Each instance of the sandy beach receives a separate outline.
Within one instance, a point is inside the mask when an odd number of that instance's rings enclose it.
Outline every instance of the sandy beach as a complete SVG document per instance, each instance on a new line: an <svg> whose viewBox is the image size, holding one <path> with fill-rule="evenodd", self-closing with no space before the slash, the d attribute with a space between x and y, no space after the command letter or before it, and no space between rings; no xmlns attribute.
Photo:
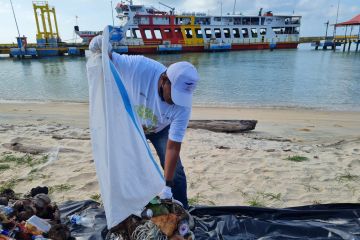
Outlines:
<svg viewBox="0 0 360 240"><path fill-rule="evenodd" d="M258 120L258 125L254 131L236 134L217 133L198 129L188 129L182 149L181 156L188 177L188 196L192 204L219 205L260 205L270 207L285 207L324 203L360 202L360 112L335 112L306 109L246 108L214 108L194 107L191 119L229 119ZM92 156L88 123L88 105L84 103L0 103L0 188L12 186L17 193L25 193L33 187L47 185L51 190L51 197L58 202L70 200L100 199L98 185ZM24 149L33 149L37 154L27 155L19 151L9 150L16 143Z"/></svg>

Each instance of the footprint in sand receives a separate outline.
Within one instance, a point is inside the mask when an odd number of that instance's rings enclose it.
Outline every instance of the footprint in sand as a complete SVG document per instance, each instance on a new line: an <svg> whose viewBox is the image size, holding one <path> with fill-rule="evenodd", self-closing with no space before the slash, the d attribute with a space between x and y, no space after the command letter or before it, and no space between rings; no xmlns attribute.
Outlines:
<svg viewBox="0 0 360 240"><path fill-rule="evenodd" d="M90 179L94 177L95 177L95 173L81 173L73 177L71 177L66 181L71 182L82 180L81 181L86 179Z"/></svg>

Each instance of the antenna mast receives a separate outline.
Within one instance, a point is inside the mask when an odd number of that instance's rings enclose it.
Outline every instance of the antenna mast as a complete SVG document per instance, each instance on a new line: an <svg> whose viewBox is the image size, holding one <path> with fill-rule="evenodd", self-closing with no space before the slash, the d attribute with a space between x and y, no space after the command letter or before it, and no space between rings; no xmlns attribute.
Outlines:
<svg viewBox="0 0 360 240"><path fill-rule="evenodd" d="M159 4L164 6L170 9L170 14L173 15L174 15L175 11L175 8L167 5L161 2L159 2Z"/></svg>
<svg viewBox="0 0 360 240"><path fill-rule="evenodd" d="M233 14L234 16L235 14L236 4L236 0L234 0Z"/></svg>
<svg viewBox="0 0 360 240"><path fill-rule="evenodd" d="M19 38L20 36L20 34L17 21L14 10L12 2L12 0L10 0L11 5L13 13L13 14L15 21L18 33Z"/></svg>
<svg viewBox="0 0 360 240"><path fill-rule="evenodd" d="M113 4L112 0L110 1L112 13L112 21L114 27L114 15L113 8ZM131 5L133 4L131 3L130 3Z"/></svg>

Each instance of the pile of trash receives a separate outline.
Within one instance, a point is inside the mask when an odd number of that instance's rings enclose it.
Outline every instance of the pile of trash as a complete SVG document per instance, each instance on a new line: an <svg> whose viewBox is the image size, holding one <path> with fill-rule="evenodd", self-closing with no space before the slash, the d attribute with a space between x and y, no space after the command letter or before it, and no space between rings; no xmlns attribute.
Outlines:
<svg viewBox="0 0 360 240"><path fill-rule="evenodd" d="M66 225L61 223L60 216L60 212L58 206L52 202L48 195L48 187L35 187L23 198L19 198L12 189L5 189L0 192L0 240L9 240L13 239L32 240L34 239L39 240L51 239L56 240L67 240L71 239L70 229Z"/></svg>
<svg viewBox="0 0 360 240"><path fill-rule="evenodd" d="M194 239L194 235L191 231L194 226L193 220L189 213L183 208L180 202L169 200L161 200L157 197L152 200L138 215L132 215L115 227L108 231L106 227L105 215L98 212L101 208L100 204L96 202L85 202L83 206L75 202L76 208L69 202L65 203L59 207L53 203L48 195L48 187L35 187L22 198L18 197L12 189L6 189L0 192L0 240L10 240L14 239L29 240L44 240L48 239L59 240L71 240L80 237L86 239L87 234L93 232L101 232L99 238L110 240L115 240L156 239L160 240L164 239L189 240Z"/></svg>
<svg viewBox="0 0 360 240"><path fill-rule="evenodd" d="M133 240L138 239L145 240L149 240L153 239L162 240L170 239L175 240L191 240L195 239L193 232L190 230L194 229L194 221L190 214L184 209L181 203L175 200L160 200L157 196L146 206L139 216L132 215L124 221L110 230L105 239L108 240Z"/></svg>
<svg viewBox="0 0 360 240"><path fill-rule="evenodd" d="M107 229L105 212L100 203L91 200L77 201L67 201L58 206L49 200L47 187L38 187L31 190L29 194L20 200L11 189L0 191L0 240L18 239L23 240L43 240L47 239L60 240L80 239L85 240L97 239L112 240L140 240L153 239L188 240L195 239L199 240L220 239L328 239L360 239L360 204L348 203L324 204L278 209L241 206L203 206L191 207L189 213L182 208L181 204L174 201L165 201L155 198L139 214L130 216L124 221L110 230Z"/></svg>

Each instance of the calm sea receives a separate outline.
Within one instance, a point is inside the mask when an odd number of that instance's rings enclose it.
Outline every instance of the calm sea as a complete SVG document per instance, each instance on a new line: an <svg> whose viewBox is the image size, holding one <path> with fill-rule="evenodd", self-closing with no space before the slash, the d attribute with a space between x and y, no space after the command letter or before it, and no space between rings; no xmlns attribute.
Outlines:
<svg viewBox="0 0 360 240"><path fill-rule="evenodd" d="M190 61L197 67L201 77L194 99L196 105L255 107L256 106L271 107L299 107L335 110L351 110L360 111L360 54L325 51L315 51L303 46L296 50L251 51L212 53L197 53L154 55L148 55L166 65L179 61ZM33 59L19 61L7 58L0 58L0 100L30 101L69 101L84 102L88 100L88 90L85 65L86 58L59 58Z"/></svg>

